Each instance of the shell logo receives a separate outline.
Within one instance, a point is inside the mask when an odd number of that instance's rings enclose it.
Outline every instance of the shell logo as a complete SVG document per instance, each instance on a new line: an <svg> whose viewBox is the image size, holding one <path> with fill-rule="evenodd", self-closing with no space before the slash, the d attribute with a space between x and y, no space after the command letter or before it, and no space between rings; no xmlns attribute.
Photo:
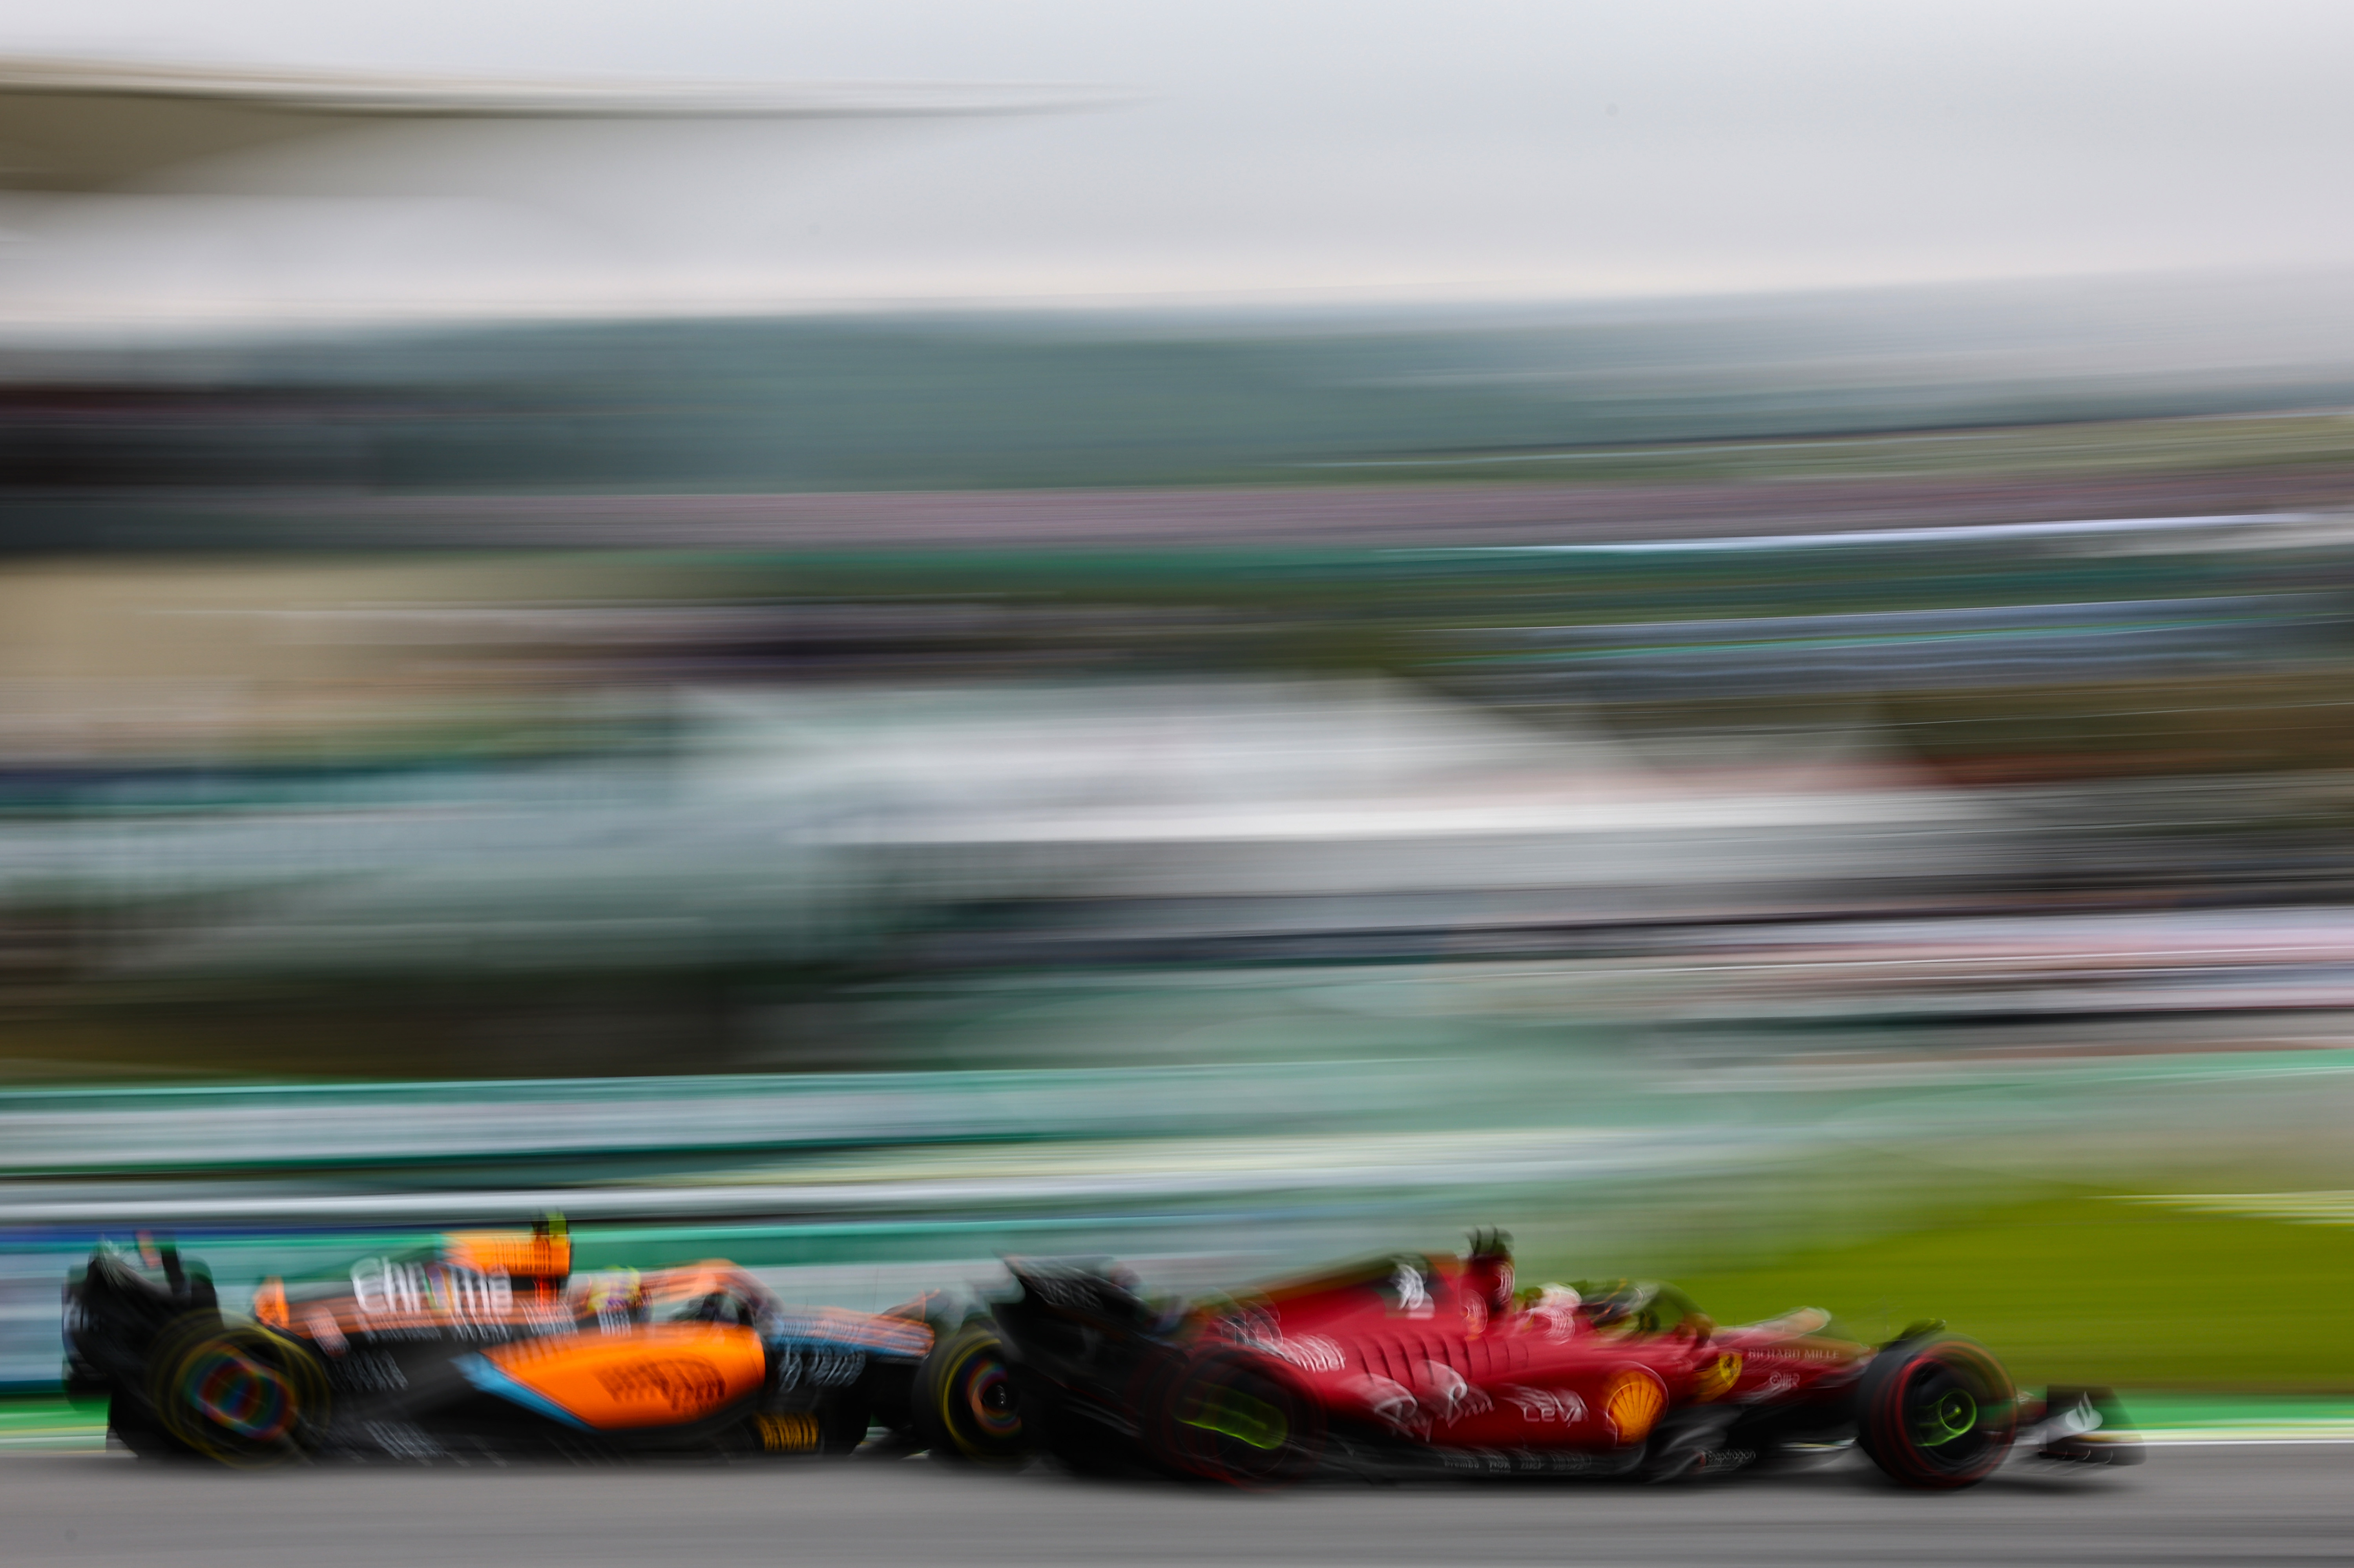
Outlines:
<svg viewBox="0 0 2354 1568"><path fill-rule="evenodd" d="M1694 1379L1695 1400L1703 1403L1716 1399L1730 1391L1739 1380L1744 1365L1744 1359L1740 1354L1728 1352L1720 1355L1699 1371Z"/></svg>
<svg viewBox="0 0 2354 1568"><path fill-rule="evenodd" d="M1613 1376L1605 1388L1602 1403L1604 1413L1620 1444L1638 1442L1646 1436L1669 1402L1664 1386L1657 1376L1643 1368L1628 1368Z"/></svg>

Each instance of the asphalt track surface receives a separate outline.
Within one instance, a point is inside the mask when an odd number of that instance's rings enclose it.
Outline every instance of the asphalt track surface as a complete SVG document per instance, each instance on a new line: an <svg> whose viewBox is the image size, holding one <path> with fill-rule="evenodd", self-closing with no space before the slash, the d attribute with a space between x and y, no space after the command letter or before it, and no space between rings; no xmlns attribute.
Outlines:
<svg viewBox="0 0 2354 1568"><path fill-rule="evenodd" d="M119 1455L27 1455L0 1459L0 1558L16 1568L66 1564L262 1568L277 1564L667 1564L671 1563L1021 1564L1430 1564L1540 1562L1674 1568L1675 1564L2306 1563L2354 1562L2354 1445L2243 1445L2167 1448L2136 1469L2084 1473L2017 1464L1973 1491L1942 1496L1896 1492L1861 1466L1656 1488L1595 1482L1319 1486L1271 1497L1150 1483L1083 1482L1041 1469L1007 1477L950 1471L924 1459L725 1467L330 1468L259 1475L143 1465Z"/></svg>

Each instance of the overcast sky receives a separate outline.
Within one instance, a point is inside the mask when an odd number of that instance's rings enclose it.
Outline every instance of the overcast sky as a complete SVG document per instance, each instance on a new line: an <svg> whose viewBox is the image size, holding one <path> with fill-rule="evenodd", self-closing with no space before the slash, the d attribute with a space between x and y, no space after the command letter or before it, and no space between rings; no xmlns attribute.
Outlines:
<svg viewBox="0 0 2354 1568"><path fill-rule="evenodd" d="M520 307L617 302L1581 296L2136 270L2342 266L2354 261L2354 215L2340 173L2354 142L2354 5L1671 0L1246 0L1130 5L1077 0L405 0L398 5L290 0L9 0L0 10L0 50L188 62L514 75L588 73L798 81L1055 82L1106 89L1113 101L1081 113L885 125L535 131L461 144L446 129L383 135L183 175L179 190L16 208L0 263L0 311Z"/></svg>

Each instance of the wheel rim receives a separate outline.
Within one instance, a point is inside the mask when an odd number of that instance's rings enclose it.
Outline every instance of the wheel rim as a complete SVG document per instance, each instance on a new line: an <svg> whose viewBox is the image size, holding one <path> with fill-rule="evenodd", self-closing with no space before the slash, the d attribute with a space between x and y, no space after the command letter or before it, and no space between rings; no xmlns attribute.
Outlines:
<svg viewBox="0 0 2354 1568"><path fill-rule="evenodd" d="M1952 1475L1969 1473L2007 1446L2006 1391L1991 1385L1978 1369L1966 1363L1940 1359L1923 1362L1912 1370L1903 1393L1901 1426L1920 1463L1935 1473Z"/></svg>
<svg viewBox="0 0 2354 1568"><path fill-rule="evenodd" d="M1977 1402L1967 1390L1953 1386L1934 1398L1916 1414L1915 1436L1924 1447L1937 1447L1967 1436L1976 1425L1978 1412Z"/></svg>
<svg viewBox="0 0 2354 1568"><path fill-rule="evenodd" d="M202 1360L189 1377L192 1402L207 1420L249 1442L270 1443L285 1436L293 1425L295 1404L291 1389L277 1372L236 1351L219 1351Z"/></svg>
<svg viewBox="0 0 2354 1568"><path fill-rule="evenodd" d="M969 1363L965 1385L965 1406L978 1430L988 1438L1002 1441L1018 1436L1023 1425L1015 1400L1012 1379L1002 1359L990 1355L979 1355Z"/></svg>
<svg viewBox="0 0 2354 1568"><path fill-rule="evenodd" d="M323 1377L305 1347L259 1327L232 1327L165 1352L169 1373L157 1381L154 1396L162 1427L171 1437L196 1452L231 1466L252 1467L285 1463L296 1457L324 1422L330 1396Z"/></svg>

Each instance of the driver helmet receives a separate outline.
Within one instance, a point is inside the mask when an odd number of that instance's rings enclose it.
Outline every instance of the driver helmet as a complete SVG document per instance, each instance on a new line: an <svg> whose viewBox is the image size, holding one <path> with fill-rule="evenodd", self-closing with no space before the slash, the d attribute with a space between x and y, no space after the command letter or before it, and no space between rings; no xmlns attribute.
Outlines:
<svg viewBox="0 0 2354 1568"><path fill-rule="evenodd" d="M1471 1232L1466 1260L1465 1287L1469 1293L1480 1298L1491 1314L1500 1316L1509 1311L1513 1301L1515 1275L1509 1234L1497 1228Z"/></svg>
<svg viewBox="0 0 2354 1568"><path fill-rule="evenodd" d="M1580 1293L1572 1287L1552 1281L1539 1287L1534 1299L1527 1309L1526 1318L1531 1328L1556 1338L1568 1338L1575 1333L1580 1324L1579 1309L1584 1302Z"/></svg>
<svg viewBox="0 0 2354 1568"><path fill-rule="evenodd" d="M639 1321L648 1300L642 1279L636 1269L625 1267L604 1272L593 1277L585 1294L584 1307L608 1332L620 1330Z"/></svg>

